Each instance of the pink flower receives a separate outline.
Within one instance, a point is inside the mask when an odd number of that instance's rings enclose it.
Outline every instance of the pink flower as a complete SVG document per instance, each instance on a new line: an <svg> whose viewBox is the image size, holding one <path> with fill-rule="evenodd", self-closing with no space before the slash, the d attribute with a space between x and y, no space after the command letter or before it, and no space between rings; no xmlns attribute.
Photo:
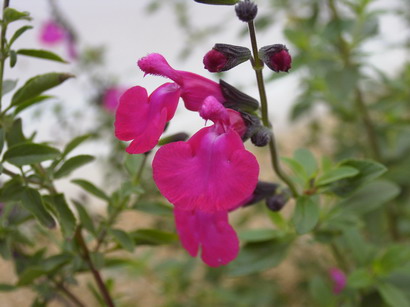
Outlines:
<svg viewBox="0 0 410 307"><path fill-rule="evenodd" d="M147 152L156 146L160 137L164 130L166 123L174 116L180 95L180 87L174 83L166 83L158 88L148 97L147 92L144 88L137 86L130 88L121 96L118 108L117 108L115 124L115 134L118 139L125 141L132 140L131 144L127 147L126 152L133 154L137 154Z"/></svg>
<svg viewBox="0 0 410 307"><path fill-rule="evenodd" d="M223 103L225 100L221 91L219 84L213 81L196 74L189 72L176 70L171 67L162 55L156 53L152 53L138 61L138 64L141 70L148 74L158 75L166 77L172 80L181 87L181 95L187 109L192 111L196 111L200 110L202 104L206 97L211 96L215 97L219 102Z"/></svg>
<svg viewBox="0 0 410 307"><path fill-rule="evenodd" d="M239 250L239 241L235 232L228 222L228 215L226 211L222 211L215 213L207 213L197 210L182 210L175 208L174 212L177 231L180 237L181 243L191 256L196 257L201 246L202 252L202 260L208 265L212 267L217 267L221 265L226 265L237 257Z"/></svg>
<svg viewBox="0 0 410 307"><path fill-rule="evenodd" d="M125 91L123 88L113 86L106 89L105 90L103 96L103 105L104 109L111 113L114 113L118 105L120 97Z"/></svg>
<svg viewBox="0 0 410 307"><path fill-rule="evenodd" d="M66 32L64 28L62 27L56 22L52 20L48 20L50 21L45 22L42 26L40 34L40 39L42 43L52 45L56 44L64 40L66 36Z"/></svg>
<svg viewBox="0 0 410 307"><path fill-rule="evenodd" d="M342 292L346 285L347 281L347 279L345 273L338 268L334 267L336 268L331 268L329 271L329 275L333 283L333 292L334 294L338 294L341 292Z"/></svg>
<svg viewBox="0 0 410 307"><path fill-rule="evenodd" d="M215 124L200 130L187 141L171 143L161 147L156 154L153 163L153 177L161 193L177 208L183 210L197 210L208 213L214 213L222 211L227 211L236 207L252 194L257 184L259 169L257 161L253 154L246 150L239 135L230 125L230 119L228 111L213 97L209 97L204 103L201 114L205 119L211 119ZM215 111L220 105L222 108L219 113Z"/></svg>

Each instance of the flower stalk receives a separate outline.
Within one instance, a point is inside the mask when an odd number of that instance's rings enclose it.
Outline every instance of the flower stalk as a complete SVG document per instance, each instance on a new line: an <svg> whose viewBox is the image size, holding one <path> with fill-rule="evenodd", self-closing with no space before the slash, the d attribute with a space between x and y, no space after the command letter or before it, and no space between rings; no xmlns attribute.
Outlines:
<svg viewBox="0 0 410 307"><path fill-rule="evenodd" d="M1 111L2 106L3 86L4 68L6 57L7 59L6 48L6 37L7 25L4 21L4 17L3 19L2 26L1 25L0 42L0 113ZM3 7L3 17L5 9L9 6L9 0L4 0Z"/></svg>
<svg viewBox="0 0 410 307"><path fill-rule="evenodd" d="M294 184L289 177L285 174L280 165L278 152L271 123L269 122L267 97L264 83L262 70L263 68L263 63L258 54L258 49L255 30L254 21L248 22L248 26L252 48L253 57L252 60L252 65L256 76L261 106L261 116L263 125L271 130L271 138L269 143L269 147L272 166L279 178L281 178L287 185L291 191L293 197L298 198L299 194Z"/></svg>

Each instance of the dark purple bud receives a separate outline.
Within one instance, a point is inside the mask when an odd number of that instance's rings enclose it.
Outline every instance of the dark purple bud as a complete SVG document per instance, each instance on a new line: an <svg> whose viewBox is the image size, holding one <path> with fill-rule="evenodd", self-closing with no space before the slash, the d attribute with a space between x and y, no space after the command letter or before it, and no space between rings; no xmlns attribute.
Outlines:
<svg viewBox="0 0 410 307"><path fill-rule="evenodd" d="M286 204L288 201L290 197L289 193L290 192L284 191L271 197L266 199L266 204L269 209L276 212L281 210Z"/></svg>
<svg viewBox="0 0 410 307"><path fill-rule="evenodd" d="M256 130L251 137L251 142L256 146L261 147L265 146L270 142L271 138L271 130L263 126L259 126L259 127L254 130Z"/></svg>
<svg viewBox="0 0 410 307"><path fill-rule="evenodd" d="M257 6L255 3L248 0L244 0L236 4L235 9L237 16L241 21L245 22L249 22L253 21L257 14L258 8L257 10Z"/></svg>
<svg viewBox="0 0 410 307"><path fill-rule="evenodd" d="M203 62L206 69L211 72L220 72L229 70L234 67L250 59L252 54L248 48L234 45L222 44L216 44L211 51L208 52L204 57Z"/></svg>
<svg viewBox="0 0 410 307"><path fill-rule="evenodd" d="M268 182L258 181L257 185L251 197L244 205L244 206L248 206L257 203L262 200L267 198L274 194L278 186L278 184Z"/></svg>
<svg viewBox="0 0 410 307"><path fill-rule="evenodd" d="M259 50L259 56L266 65L271 69L276 72L287 72L291 67L292 58L287 49L285 45L279 44L276 44L263 47Z"/></svg>

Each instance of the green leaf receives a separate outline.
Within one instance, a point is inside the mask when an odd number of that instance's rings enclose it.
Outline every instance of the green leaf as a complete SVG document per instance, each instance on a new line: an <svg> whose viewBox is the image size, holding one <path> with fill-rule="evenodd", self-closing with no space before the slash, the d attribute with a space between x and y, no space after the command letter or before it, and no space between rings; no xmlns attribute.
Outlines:
<svg viewBox="0 0 410 307"><path fill-rule="evenodd" d="M24 208L31 212L34 216L42 225L46 227L51 228L55 227L55 222L53 218L50 214L45 208L42 198L38 191L30 188L25 188L21 194L21 203Z"/></svg>
<svg viewBox="0 0 410 307"><path fill-rule="evenodd" d="M96 231L92 220L90 216L87 211L82 204L73 200L72 201L75 205L77 209L77 210L81 225L88 231L95 236L96 235Z"/></svg>
<svg viewBox="0 0 410 307"><path fill-rule="evenodd" d="M341 166L352 167L358 170L360 172L356 176L350 177L339 181L332 187L332 191L336 194L341 197L346 197L362 186L366 183L380 176L387 171L386 167L379 163L371 160L365 160L350 159L342 161L339 165Z"/></svg>
<svg viewBox="0 0 410 307"><path fill-rule="evenodd" d="M290 168L296 176L304 182L309 179L308 178L308 177L304 167L297 161L291 158L283 157L280 159L283 160Z"/></svg>
<svg viewBox="0 0 410 307"><path fill-rule="evenodd" d="M33 267L29 267L22 272L19 277L19 279L17 283L18 286L23 286L28 285L34 281L36 279L48 273L46 271L40 267L36 266L31 266Z"/></svg>
<svg viewBox="0 0 410 307"><path fill-rule="evenodd" d="M15 106L20 104L39 95L45 91L59 85L68 79L74 77L73 75L66 73L47 73L45 74L36 76L28 80L23 86L19 88L13 96L11 102L12 105Z"/></svg>
<svg viewBox="0 0 410 307"><path fill-rule="evenodd" d="M32 143L22 143L11 147L6 151L4 155L4 159L8 162L17 166L20 166L32 164L39 163L43 161L50 160L54 159L59 156L60 152L56 149L45 145Z"/></svg>
<svg viewBox="0 0 410 307"><path fill-rule="evenodd" d="M380 258L376 259L373 264L373 268L375 272L379 275L387 275L396 270L399 270L409 262L410 258L410 247L404 244L398 244L391 246L382 254Z"/></svg>
<svg viewBox="0 0 410 307"><path fill-rule="evenodd" d="M9 54L10 60L10 67L12 67L12 68L16 65L17 61L17 54L14 50L10 50Z"/></svg>
<svg viewBox="0 0 410 307"><path fill-rule="evenodd" d="M173 214L173 210L172 206L162 203L164 202L158 201L150 201L138 200L136 204L132 207L135 209L144 212L156 215L163 216L172 216Z"/></svg>
<svg viewBox="0 0 410 307"><path fill-rule="evenodd" d="M50 203L52 209L57 217L59 223L63 233L65 237L71 239L74 235L76 227L76 219L72 211L67 203L63 194L57 194L59 195L45 196L44 200Z"/></svg>
<svg viewBox="0 0 410 307"><path fill-rule="evenodd" d="M16 51L18 55L22 55L39 58L49 60L55 61L63 63L68 63L58 55L52 52L47 50L35 49L20 49Z"/></svg>
<svg viewBox="0 0 410 307"><path fill-rule="evenodd" d="M13 35L8 44L9 47L13 46L12 45L15 41L17 39L25 32L28 30L34 28L31 26L23 26L17 30Z"/></svg>
<svg viewBox="0 0 410 307"><path fill-rule="evenodd" d="M293 156L296 161L304 168L306 175L308 179L317 171L317 163L315 158L312 153L308 150L304 148L303 148L296 150Z"/></svg>
<svg viewBox="0 0 410 307"><path fill-rule="evenodd" d="M23 192L24 188L22 183L19 179L18 177L14 177L14 178L4 183L0 190L0 202L17 201L21 200L20 199L20 194Z"/></svg>
<svg viewBox="0 0 410 307"><path fill-rule="evenodd" d="M166 232L155 229L139 229L139 230L129 233L129 234L137 245L158 245L174 243L174 242L178 241L178 236L174 233Z"/></svg>
<svg viewBox="0 0 410 307"><path fill-rule="evenodd" d="M274 239L269 241L251 243L247 243L241 250L237 258L227 266L229 275L234 276L242 276L265 271L268 269L279 265L286 255L290 242L286 242Z"/></svg>
<svg viewBox="0 0 410 307"><path fill-rule="evenodd" d="M336 207L340 211L345 214L352 214L356 216L359 215L365 214L376 209L387 202L395 198L400 192L399 186L389 181L381 180L370 183L356 191L352 196L341 201Z"/></svg>
<svg viewBox="0 0 410 307"><path fill-rule="evenodd" d="M80 155L73 157L64 162L64 163L54 174L54 178L57 179L64 177L68 175L73 171L78 168L86 164L91 162L95 159L93 156L89 155Z"/></svg>
<svg viewBox="0 0 410 307"><path fill-rule="evenodd" d="M45 95L39 95L41 96L37 96L31 99L29 99L22 103L17 106L14 112L15 116L16 115L22 111L34 105L45 101L46 100L53 98L55 96Z"/></svg>
<svg viewBox="0 0 410 307"><path fill-rule="evenodd" d="M124 165L126 169L130 176L135 176L135 175L143 162L145 158L145 155L143 154L130 154L125 156L125 161Z"/></svg>
<svg viewBox="0 0 410 307"><path fill-rule="evenodd" d="M22 121L19 117L13 121L13 122L11 126L8 130L6 134L6 138L7 142L9 148L13 146L21 143L25 143L27 141L23 133L22 126Z"/></svg>
<svg viewBox="0 0 410 307"><path fill-rule="evenodd" d="M218 5L234 5L240 0L193 0L196 2L205 4Z"/></svg>
<svg viewBox="0 0 410 307"><path fill-rule="evenodd" d="M62 156L63 157L67 156L68 154L82 143L86 140L90 138L93 135L89 134L84 134L86 135L79 136L73 139L68 143L63 151Z"/></svg>
<svg viewBox="0 0 410 307"><path fill-rule="evenodd" d="M122 230L118 229L110 229L109 232L114 238L121 247L130 252L133 252L135 245L133 238L126 232Z"/></svg>
<svg viewBox="0 0 410 307"><path fill-rule="evenodd" d="M248 242L259 242L268 241L276 238L282 235L282 232L272 229L250 229L243 231L239 232L239 237L241 241Z"/></svg>
<svg viewBox="0 0 410 307"><path fill-rule="evenodd" d="M358 170L352 167L346 166L340 166L340 167L333 169L330 170L321 175L317 180L315 185L319 187L320 186L326 185L342 179L352 177L360 173L359 172Z"/></svg>
<svg viewBox="0 0 410 307"><path fill-rule="evenodd" d="M410 302L402 291L391 284L385 283L381 283L377 288L384 301L390 306L393 307L406 307L410 306Z"/></svg>
<svg viewBox="0 0 410 307"><path fill-rule="evenodd" d="M371 272L366 268L361 268L352 272L349 276L347 281L347 285L352 288L359 289L370 287L374 284L375 280L373 277Z"/></svg>
<svg viewBox="0 0 410 307"><path fill-rule="evenodd" d="M9 7L8 7L4 10L3 15L3 21L7 24L19 20L30 20L29 13L27 12L21 12Z"/></svg>
<svg viewBox="0 0 410 307"><path fill-rule="evenodd" d="M300 196L297 200L294 213L292 221L298 234L303 234L307 233L313 229L316 225L319 219L320 213L319 207L317 203L311 197L305 196Z"/></svg>
<svg viewBox="0 0 410 307"><path fill-rule="evenodd" d="M2 94L3 96L8 93L11 92L16 86L18 81L17 79L15 80L4 80L3 85L3 89Z"/></svg>
<svg viewBox="0 0 410 307"><path fill-rule="evenodd" d="M74 179L76 180L72 180L71 182L81 187L88 192L101 199L107 201L111 200L110 199L103 191L90 182L86 180L80 179Z"/></svg>

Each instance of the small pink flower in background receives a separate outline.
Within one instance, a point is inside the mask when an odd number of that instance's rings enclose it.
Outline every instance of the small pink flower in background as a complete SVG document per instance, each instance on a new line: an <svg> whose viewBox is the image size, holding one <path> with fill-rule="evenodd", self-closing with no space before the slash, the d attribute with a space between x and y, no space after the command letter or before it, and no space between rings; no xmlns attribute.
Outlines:
<svg viewBox="0 0 410 307"><path fill-rule="evenodd" d="M329 271L329 275L333 283L333 292L334 294L338 294L342 292L345 287L347 283L347 279L345 273L338 268L334 267L336 268L331 268Z"/></svg>
<svg viewBox="0 0 410 307"><path fill-rule="evenodd" d="M117 108L121 96L125 91L126 90L120 87L113 86L106 89L105 89L102 100L102 104L104 109L111 113L114 113Z"/></svg>
<svg viewBox="0 0 410 307"><path fill-rule="evenodd" d="M40 38L41 42L45 44L54 45L63 41L66 37L66 32L64 28L62 27L56 22L52 20L49 20L44 23L41 28L40 34Z"/></svg>
<svg viewBox="0 0 410 307"><path fill-rule="evenodd" d="M206 97L211 96L215 97L219 102L223 103L225 100L221 91L219 84L213 81L196 74L189 72L176 70L171 67L162 55L156 53L152 53L141 59L138 62L139 68L147 74L159 75L171 79L181 87L181 98L184 100L185 106L188 110L195 111L200 110L202 104Z"/></svg>
<svg viewBox="0 0 410 307"><path fill-rule="evenodd" d="M50 20L44 23L41 28L40 33L40 42L46 45L53 46L62 43L66 45L68 55L70 59L76 59L78 56L77 48L75 40L72 34L60 24L56 21Z"/></svg>

